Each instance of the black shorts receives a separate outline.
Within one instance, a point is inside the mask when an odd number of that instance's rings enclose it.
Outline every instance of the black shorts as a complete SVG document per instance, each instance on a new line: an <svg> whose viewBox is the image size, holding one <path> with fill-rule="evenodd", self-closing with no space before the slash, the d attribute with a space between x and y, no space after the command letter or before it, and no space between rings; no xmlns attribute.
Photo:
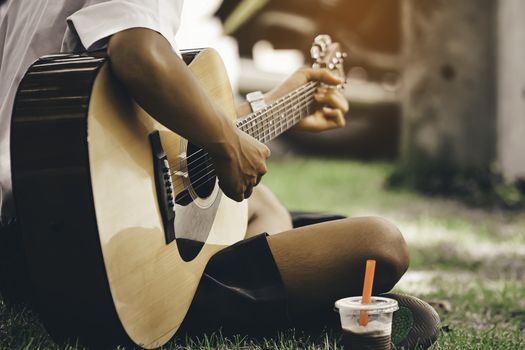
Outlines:
<svg viewBox="0 0 525 350"><path fill-rule="evenodd" d="M288 313L286 290L266 239L267 234L260 234L254 237L239 242L215 254L207 265L190 308L178 334L199 334L220 329L223 334L241 334L262 335L289 327L291 323Z"/></svg>

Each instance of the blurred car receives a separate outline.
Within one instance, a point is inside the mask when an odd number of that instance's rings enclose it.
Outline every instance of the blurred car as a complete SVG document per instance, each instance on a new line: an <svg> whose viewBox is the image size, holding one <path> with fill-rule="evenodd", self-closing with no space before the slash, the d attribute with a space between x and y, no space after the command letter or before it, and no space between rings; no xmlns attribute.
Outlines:
<svg viewBox="0 0 525 350"><path fill-rule="evenodd" d="M327 156L346 156L362 158L393 158L397 156L400 132L400 108L398 99L400 63L400 0L225 0L216 15L224 22L226 31L237 39L241 56L241 73L239 87L241 93L270 89L286 78L293 70L309 61L309 52L313 38L320 33L331 35L334 41L338 41L349 55L346 65L349 83L344 93L352 105L347 117L347 128L306 136L302 133L291 131L278 140L277 153L312 153Z"/></svg>

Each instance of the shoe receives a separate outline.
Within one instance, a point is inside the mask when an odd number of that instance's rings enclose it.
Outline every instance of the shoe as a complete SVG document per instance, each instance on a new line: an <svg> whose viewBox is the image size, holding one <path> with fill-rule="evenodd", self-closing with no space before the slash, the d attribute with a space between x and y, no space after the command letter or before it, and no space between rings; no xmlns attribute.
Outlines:
<svg viewBox="0 0 525 350"><path fill-rule="evenodd" d="M393 315L391 340L394 346L393 349L399 350L426 349L432 345L437 339L441 328L439 315L429 304L415 297L406 295L394 294L385 294L381 296L397 300L399 308Z"/></svg>

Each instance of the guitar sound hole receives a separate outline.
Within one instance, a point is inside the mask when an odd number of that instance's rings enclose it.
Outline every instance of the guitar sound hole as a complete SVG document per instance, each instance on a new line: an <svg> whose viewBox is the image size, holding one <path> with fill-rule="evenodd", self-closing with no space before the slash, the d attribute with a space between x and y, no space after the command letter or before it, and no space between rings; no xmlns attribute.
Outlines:
<svg viewBox="0 0 525 350"><path fill-rule="evenodd" d="M211 159L204 150L188 142L187 153L187 157L188 175L193 189L199 198L207 198L212 194L216 181L215 171Z"/></svg>

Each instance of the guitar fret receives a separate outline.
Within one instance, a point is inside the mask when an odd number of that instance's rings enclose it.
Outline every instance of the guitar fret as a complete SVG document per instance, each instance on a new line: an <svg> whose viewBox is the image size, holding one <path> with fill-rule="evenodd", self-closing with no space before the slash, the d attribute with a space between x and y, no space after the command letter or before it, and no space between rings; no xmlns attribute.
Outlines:
<svg viewBox="0 0 525 350"><path fill-rule="evenodd" d="M237 126L243 131L251 135L262 142L268 142L284 132L293 126L304 117L310 113L310 109L313 101L313 96L317 83L310 82L302 86L259 111L252 114L237 123Z"/></svg>

